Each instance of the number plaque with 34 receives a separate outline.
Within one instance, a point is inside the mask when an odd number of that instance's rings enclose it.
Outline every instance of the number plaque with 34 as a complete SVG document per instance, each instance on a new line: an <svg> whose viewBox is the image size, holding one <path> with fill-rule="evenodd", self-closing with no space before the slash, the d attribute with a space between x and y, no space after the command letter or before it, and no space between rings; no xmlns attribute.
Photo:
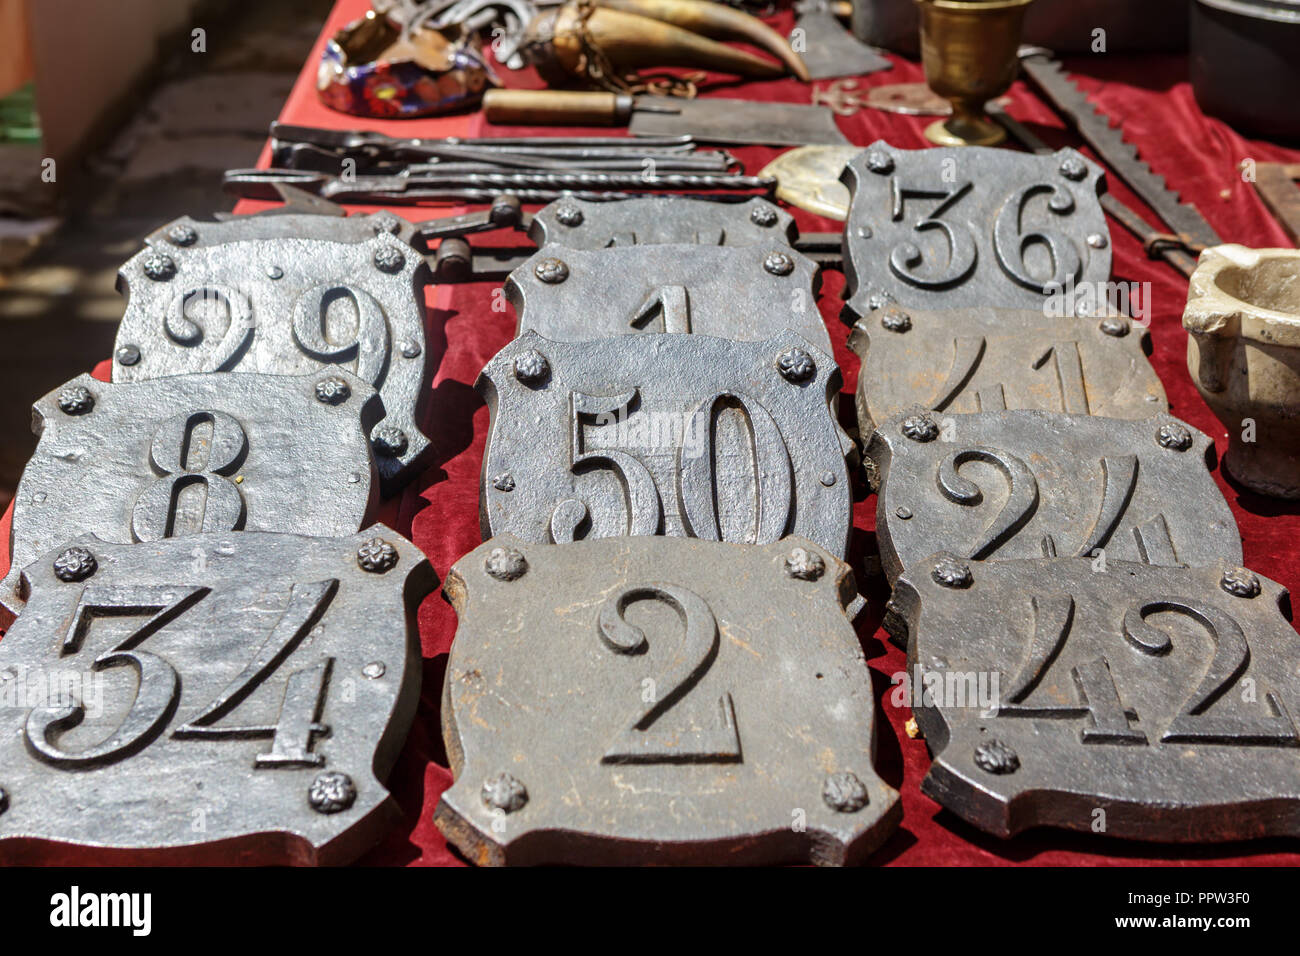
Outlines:
<svg viewBox="0 0 1300 956"><path fill-rule="evenodd" d="M444 685L443 732L455 782L439 801L434 822L470 860L489 865L686 863L735 865L808 861L829 865L859 862L888 837L902 815L897 793L874 772L872 681L845 608L858 604L851 571L834 554L796 537L760 547L666 537L610 538L554 546L503 537L488 541L455 564L444 587L460 618Z"/></svg>
<svg viewBox="0 0 1300 956"><path fill-rule="evenodd" d="M345 538L319 538L255 532L205 534L138 544L111 544L87 535L48 553L23 570L29 602L0 645L0 775L4 804L0 817L0 859L7 863L239 863L269 865L343 863L365 851L391 820L392 801L382 782L396 757L419 701L420 653L413 622L416 606L435 584L429 564L415 546L381 524Z"/></svg>
<svg viewBox="0 0 1300 956"><path fill-rule="evenodd" d="M1070 148L1045 156L979 147L901 150L879 140L847 164L841 177L853 195L844 233L846 288L849 309L860 317L892 300L906 307L939 309L977 306L1041 310L1046 296L1089 283L1105 283L1110 279L1111 257L1108 227L1098 196L1105 184L1101 168Z"/></svg>
<svg viewBox="0 0 1300 956"><path fill-rule="evenodd" d="M1296 806L1300 803L1300 734L1294 719L1300 704L1300 640L1280 610L1286 589L1230 562L1196 568L1112 562L1101 572L1092 561L1074 558L972 562L941 552L916 563L897 583L890 607L908 629L910 704L935 759L921 789L982 830L1006 837L1035 826L1051 826L1132 839L1203 842L1298 834Z"/></svg>

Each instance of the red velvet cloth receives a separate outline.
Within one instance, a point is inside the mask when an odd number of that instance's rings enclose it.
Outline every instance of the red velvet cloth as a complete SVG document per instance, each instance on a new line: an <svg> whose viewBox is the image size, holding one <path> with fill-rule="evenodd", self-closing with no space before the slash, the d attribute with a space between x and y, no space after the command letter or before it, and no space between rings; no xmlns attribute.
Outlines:
<svg viewBox="0 0 1300 956"><path fill-rule="evenodd" d="M873 675L879 712L878 766L887 781L902 791L903 825L872 860L885 865L1113 864L1295 864L1297 843L1280 840L1216 846L1167 846L1133 843L1087 834L1036 831L1007 842L980 834L919 793L919 784L930 763L924 741L909 739L903 728L911 712L890 705L890 676L905 669L905 657L878 628L887 592L863 574L863 557L874 552L874 499L859 496L854 506L853 564L871 603L858 628ZM1198 208L1226 240L1257 247L1290 245L1238 168L1241 160L1300 162L1300 152L1244 139L1221 122L1202 116L1193 98L1184 57L1099 55L1066 61L1100 108L1120 124L1151 166ZM425 429L438 449L435 463L387 508L383 517L422 547L442 580L456 559L479 544L478 488L488 413L472 387L479 370L513 336L515 316L492 308L496 282L432 288L428 293L432 401ZM389 784L406 817L362 862L367 864L463 865L432 823L432 811L451 779L439 725L439 701L447 654L458 623L449 603L435 593L420 608L419 625L425 659L422 703ZM1173 413L1215 438L1220 454L1226 449L1226 433L1198 396L1185 369L1186 338L1180 323L1187 281L1169 266L1148 260L1131 234L1113 222L1114 280L1152 283L1152 362L1165 386ZM314 91L317 56L325 38L367 9L367 0L339 0L281 115L286 122L341 128L366 128L407 136L554 134L560 130L486 127L479 115L408 121L370 121L334 112L320 105ZM1215 473L1240 527L1247 565L1291 588L1300 584L1300 567L1291 546L1300 530L1300 507L1247 493ZM865 145L881 138L899 148L925 148L924 119L865 110L838 121L852 143ZM827 271L819 300L845 380L841 415L851 416L859 361L845 344L847 329L839 320L843 276ZM1053 145L1080 145L1050 108L1019 82L1012 90L1009 111ZM808 103L809 87L792 80L731 85L719 76L709 94ZM895 69L858 80L861 87L923 80L919 65L894 56ZM734 150L753 174L780 151L755 146ZM839 230L839 224L792 209L804 231ZM459 210L394 208L413 220L453 214ZM1109 187L1137 210L1147 209L1113 176ZM535 77L502 71L507 84L538 86ZM771 22L784 32L793 24L787 12ZM241 203L238 211L255 211L261 204Z"/></svg>

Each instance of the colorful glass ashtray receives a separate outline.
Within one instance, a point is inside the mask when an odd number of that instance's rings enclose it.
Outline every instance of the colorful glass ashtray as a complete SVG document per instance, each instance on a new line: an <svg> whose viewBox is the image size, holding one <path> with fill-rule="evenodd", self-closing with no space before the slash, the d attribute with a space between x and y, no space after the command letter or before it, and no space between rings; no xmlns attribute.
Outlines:
<svg viewBox="0 0 1300 956"><path fill-rule="evenodd" d="M486 87L500 85L480 50L471 40L451 37L438 30L416 24L408 27L372 10L364 17L345 26L325 46L318 73L317 88L322 101L331 108L354 115L376 118L407 118L449 113L478 106Z"/></svg>

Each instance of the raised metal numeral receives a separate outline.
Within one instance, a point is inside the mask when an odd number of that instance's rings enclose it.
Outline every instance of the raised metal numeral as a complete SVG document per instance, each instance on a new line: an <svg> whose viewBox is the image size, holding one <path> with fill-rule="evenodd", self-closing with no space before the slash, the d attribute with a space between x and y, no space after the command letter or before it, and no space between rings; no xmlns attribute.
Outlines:
<svg viewBox="0 0 1300 956"><path fill-rule="evenodd" d="M993 237L997 261L1008 277L1021 286L1046 295L1053 283L1057 291L1068 283L1077 280L1082 268L1082 261L1075 245L1068 237L1047 228L1023 233L1023 209L1030 198L1043 193L1052 193L1047 207L1058 216L1066 216L1075 210L1075 202L1072 194L1062 186L1049 183L1037 183L1022 188L1011 195L1003 205L995 221ZM1040 244L1046 247L1051 257L1052 273L1045 279L1038 279L1031 275L1025 265L1024 254L1030 244Z"/></svg>
<svg viewBox="0 0 1300 956"><path fill-rule="evenodd" d="M949 188L912 186L904 185L898 177L891 178L891 218L897 222L903 218L907 198L937 198L941 200L931 213L916 222L913 228L917 233L937 229L943 233L948 243L949 255L947 268L932 276L917 272L915 268L922 260L921 250L914 242L904 242L897 245L891 250L889 262L893 273L913 285L926 288L940 288L958 283L965 279L974 268L977 257L977 247L969 228L946 221L940 218L969 192L972 184L967 180L958 181Z"/></svg>
<svg viewBox="0 0 1300 956"><path fill-rule="evenodd" d="M232 416L223 412L203 410L174 416L161 424L155 433L150 448L151 465L163 475L139 495L132 511L132 529L136 539L142 542L207 531L230 531L242 528L246 515L244 499L237 486L230 478L243 463L247 450L247 436L242 425Z"/></svg>
<svg viewBox="0 0 1300 956"><path fill-rule="evenodd" d="M1033 515L1039 502L1039 489L1036 479L1024 461L1012 454L988 447L977 447L952 452L939 463L937 477L939 489L950 501L966 506L974 506L983 502L983 494L978 485L958 474L958 467L967 462L980 461L994 466L1003 475L1008 487L1007 501L968 553L969 559L980 560L988 557L1018 532Z"/></svg>
<svg viewBox="0 0 1300 956"><path fill-rule="evenodd" d="M355 375L377 387L390 361L390 336L387 321L380 303L364 291L336 283L325 283L314 286L299 297L294 306L292 322L294 340L300 349L311 358L328 363L339 363L355 360ZM352 313L347 317L355 324L355 332L339 341L333 341L329 333L329 318L331 309Z"/></svg>

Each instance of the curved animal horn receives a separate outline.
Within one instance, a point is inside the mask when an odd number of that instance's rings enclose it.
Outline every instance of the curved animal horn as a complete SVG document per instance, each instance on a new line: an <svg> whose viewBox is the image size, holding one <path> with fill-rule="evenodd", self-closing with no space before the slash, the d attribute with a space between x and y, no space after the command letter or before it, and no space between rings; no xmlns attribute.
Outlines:
<svg viewBox="0 0 1300 956"><path fill-rule="evenodd" d="M690 67L759 78L774 78L784 75L784 66L743 50L706 38L677 26L645 16L597 6L589 12L585 24L585 33L617 70L631 70L649 67ZM580 64L583 54L583 26L576 4L567 3L562 7L544 12L529 25L529 51L544 79L557 67L570 77L582 75Z"/></svg>
<svg viewBox="0 0 1300 956"><path fill-rule="evenodd" d="M804 61L792 48L787 40L761 20L741 10L708 0L595 0L598 6L641 15L678 26L702 36L714 39L744 41L771 54L783 63L789 72L804 82L811 81Z"/></svg>

